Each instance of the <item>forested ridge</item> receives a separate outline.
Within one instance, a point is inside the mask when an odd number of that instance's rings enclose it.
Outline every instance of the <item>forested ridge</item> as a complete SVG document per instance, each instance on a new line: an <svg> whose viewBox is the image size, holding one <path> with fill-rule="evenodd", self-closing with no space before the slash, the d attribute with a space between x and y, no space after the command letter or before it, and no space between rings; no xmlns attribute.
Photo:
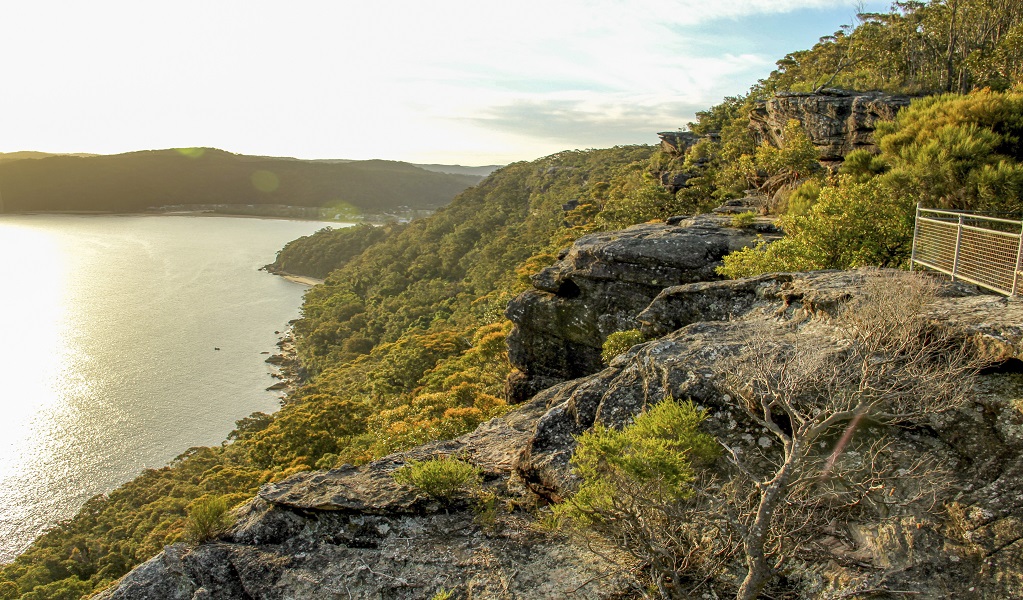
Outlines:
<svg viewBox="0 0 1023 600"><path fill-rule="evenodd" d="M103 587L169 543L183 539L189 508L216 495L233 505L250 498L260 485L305 470L356 464L425 442L455 436L507 410L502 390L509 369L504 341L510 327L503 313L508 300L528 285L528 277L553 261L559 251L586 232L705 210L754 188L766 198L764 210L777 216L789 237L732 256L723 273L732 277L765 271L903 264L908 220L914 203L1019 213L1023 196L1023 91L1019 89L1023 56L1023 9L999 0L896 3L893 13L861 16L858 23L778 62L778 69L744 96L729 99L701 113L688 129L704 137L682 156L643 146L568 152L503 167L432 216L406 225L325 230L287 245L274 264L280 271L324 277L326 282L309 290L296 329L300 359L311 378L273 415L257 413L240 421L222 447L189 449L166 468L151 470L111 493L91 500L77 517L52 529L14 562L0 569L0 598L76 598ZM849 155L840 174L822 170L798 123L791 124L782 147L756 144L748 129L750 107L779 90L812 90L823 86L934 95L918 101L878 131L881 153ZM688 183L674 192L662 183L671 173L686 173Z"/></svg>
<svg viewBox="0 0 1023 600"><path fill-rule="evenodd" d="M281 205L331 208L340 213L381 212L403 206L421 209L434 209L444 205L464 189L479 182L481 177L428 171L407 163L380 160L332 162L238 155L215 149L192 148L89 156L59 155L0 161L0 191L3 201L0 212L43 211L140 211L168 205Z"/></svg>

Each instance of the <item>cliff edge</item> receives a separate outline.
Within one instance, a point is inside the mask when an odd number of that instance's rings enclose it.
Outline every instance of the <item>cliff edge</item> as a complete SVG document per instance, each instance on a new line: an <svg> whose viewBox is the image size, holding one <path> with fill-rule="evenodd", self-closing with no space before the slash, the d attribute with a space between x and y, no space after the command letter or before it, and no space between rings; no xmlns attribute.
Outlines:
<svg viewBox="0 0 1023 600"><path fill-rule="evenodd" d="M96 597L105 599L296 598L428 598L442 590L473 598L638 598L628 576L633 565L622 555L535 527L539 506L562 499L577 485L568 463L577 435L598 423L618 427L666 396L689 398L709 412L704 427L726 445L749 456L772 453L772 443L717 385L727 373L730 358L754 335L774 346L835 339L831 315L861 294L875 271L786 273L733 281L706 281L710 265L742 235L703 228L696 222L677 227L644 225L606 236L583 238L555 266L533 279L537 289L516 300L509 311L521 331L509 351L517 365L538 376L519 389L541 388L512 411L455 440L433 443L358 467L303 473L266 487L238 512L237 524L219 540L197 546L173 545ZM991 361L978 379L970 401L954 414L935 415L923 426L890 429L900 461L928 455L951 466L952 490L940 501L960 507L954 516L943 510L861 518L821 533L812 570L791 574L791 594L803 597L866 597L1003 598L1023 595L1023 302L947 283L927 316L956 330ZM465 501L443 505L396 481L389 474L410 460L456 456L479 467L495 503L484 519ZM603 366L595 353L598 341L615 329L639 327L649 338ZM581 357L579 370L551 369L545 362L561 353L566 364ZM642 247L664 249L662 254L632 248L638 238ZM713 467L725 478L730 468L721 461Z"/></svg>

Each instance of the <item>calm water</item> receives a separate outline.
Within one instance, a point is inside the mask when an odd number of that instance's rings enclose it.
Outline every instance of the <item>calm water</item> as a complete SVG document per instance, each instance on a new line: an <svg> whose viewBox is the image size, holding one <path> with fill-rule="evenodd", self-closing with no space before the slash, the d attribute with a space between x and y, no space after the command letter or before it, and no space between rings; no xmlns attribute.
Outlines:
<svg viewBox="0 0 1023 600"><path fill-rule="evenodd" d="M0 217L0 562L9 561L46 527L71 516L90 496L108 491L147 468L163 466L190 446L219 444L239 419L255 411L272 411L278 407L278 394L264 390L274 382L264 361L289 320L297 317L304 287L259 271L286 242L325 226L318 222L209 217L25 215Z"/></svg>

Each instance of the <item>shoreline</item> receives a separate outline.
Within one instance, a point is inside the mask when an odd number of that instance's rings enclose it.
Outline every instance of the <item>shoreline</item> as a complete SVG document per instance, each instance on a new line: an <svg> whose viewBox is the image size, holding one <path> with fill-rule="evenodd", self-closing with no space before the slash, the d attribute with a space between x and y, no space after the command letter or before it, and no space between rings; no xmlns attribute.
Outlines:
<svg viewBox="0 0 1023 600"><path fill-rule="evenodd" d="M310 287L324 283L325 279L319 279L311 277L291 274L283 272L276 273L270 273L297 284L305 285Z"/></svg>
<svg viewBox="0 0 1023 600"><path fill-rule="evenodd" d="M310 276L295 274L273 268L272 263L257 269L272 275L280 277L288 281L310 287L324 283L326 279L321 279Z"/></svg>
<svg viewBox="0 0 1023 600"><path fill-rule="evenodd" d="M357 221L337 221L329 219L265 215L243 214L219 213L211 211L150 211L128 212L86 211L25 211L0 213L0 217L7 216L45 216L49 215L66 216L97 216L120 217L148 216L157 217L163 216L182 217L205 217L242 218L272 220L319 222L328 224L349 225L358 225Z"/></svg>

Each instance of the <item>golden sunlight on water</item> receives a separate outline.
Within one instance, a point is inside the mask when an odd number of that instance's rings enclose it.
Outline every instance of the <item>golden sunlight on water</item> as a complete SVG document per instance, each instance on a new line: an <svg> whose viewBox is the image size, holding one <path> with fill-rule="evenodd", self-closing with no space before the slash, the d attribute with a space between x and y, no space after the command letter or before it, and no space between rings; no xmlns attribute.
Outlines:
<svg viewBox="0 0 1023 600"><path fill-rule="evenodd" d="M191 446L220 444L237 420L257 410L272 411L278 405L277 395L264 389L272 383L263 353L274 350L275 332L297 315L304 287L258 271L286 242L321 228L324 223L250 219L132 216L0 215L0 488L0 563L10 560L38 534L60 520L71 517L90 496L110 490L147 468L160 467Z"/></svg>
<svg viewBox="0 0 1023 600"><path fill-rule="evenodd" d="M77 393L87 384L75 375L69 364L73 356L67 345L67 297L65 291L68 266L59 236L33 228L6 228L0 238L0 256L5 257L3 284L7 290L0 299L0 360L6 372L14 374L0 383L0 481L18 486L19 493L35 494L46 492L37 488L41 482L32 474L48 467L54 452L62 452L60 447L67 437L61 435L61 416L69 408L63 404L70 393ZM16 532L37 527L41 524L34 518L32 506L24 503L13 503L0 512L0 527ZM34 290L32 294L13 293L13 288Z"/></svg>
<svg viewBox="0 0 1023 600"><path fill-rule="evenodd" d="M44 427L44 409L50 409L60 401L60 389L67 374L69 354L63 335L66 311L64 288L67 267L57 237L44 231L13 228L0 237L0 256L7 257L5 287L31 287L39 293L29 295L7 293L3 295L0 313L0 330L3 342L0 346L0 361L8 366L11 373L27 375L4 381L2 393L3 417L0 421L0 439L5 447L4 456L9 457L27 450L34 431ZM22 460L0 461L0 476L8 476L25 467ZM43 377L31 377L30 372Z"/></svg>

